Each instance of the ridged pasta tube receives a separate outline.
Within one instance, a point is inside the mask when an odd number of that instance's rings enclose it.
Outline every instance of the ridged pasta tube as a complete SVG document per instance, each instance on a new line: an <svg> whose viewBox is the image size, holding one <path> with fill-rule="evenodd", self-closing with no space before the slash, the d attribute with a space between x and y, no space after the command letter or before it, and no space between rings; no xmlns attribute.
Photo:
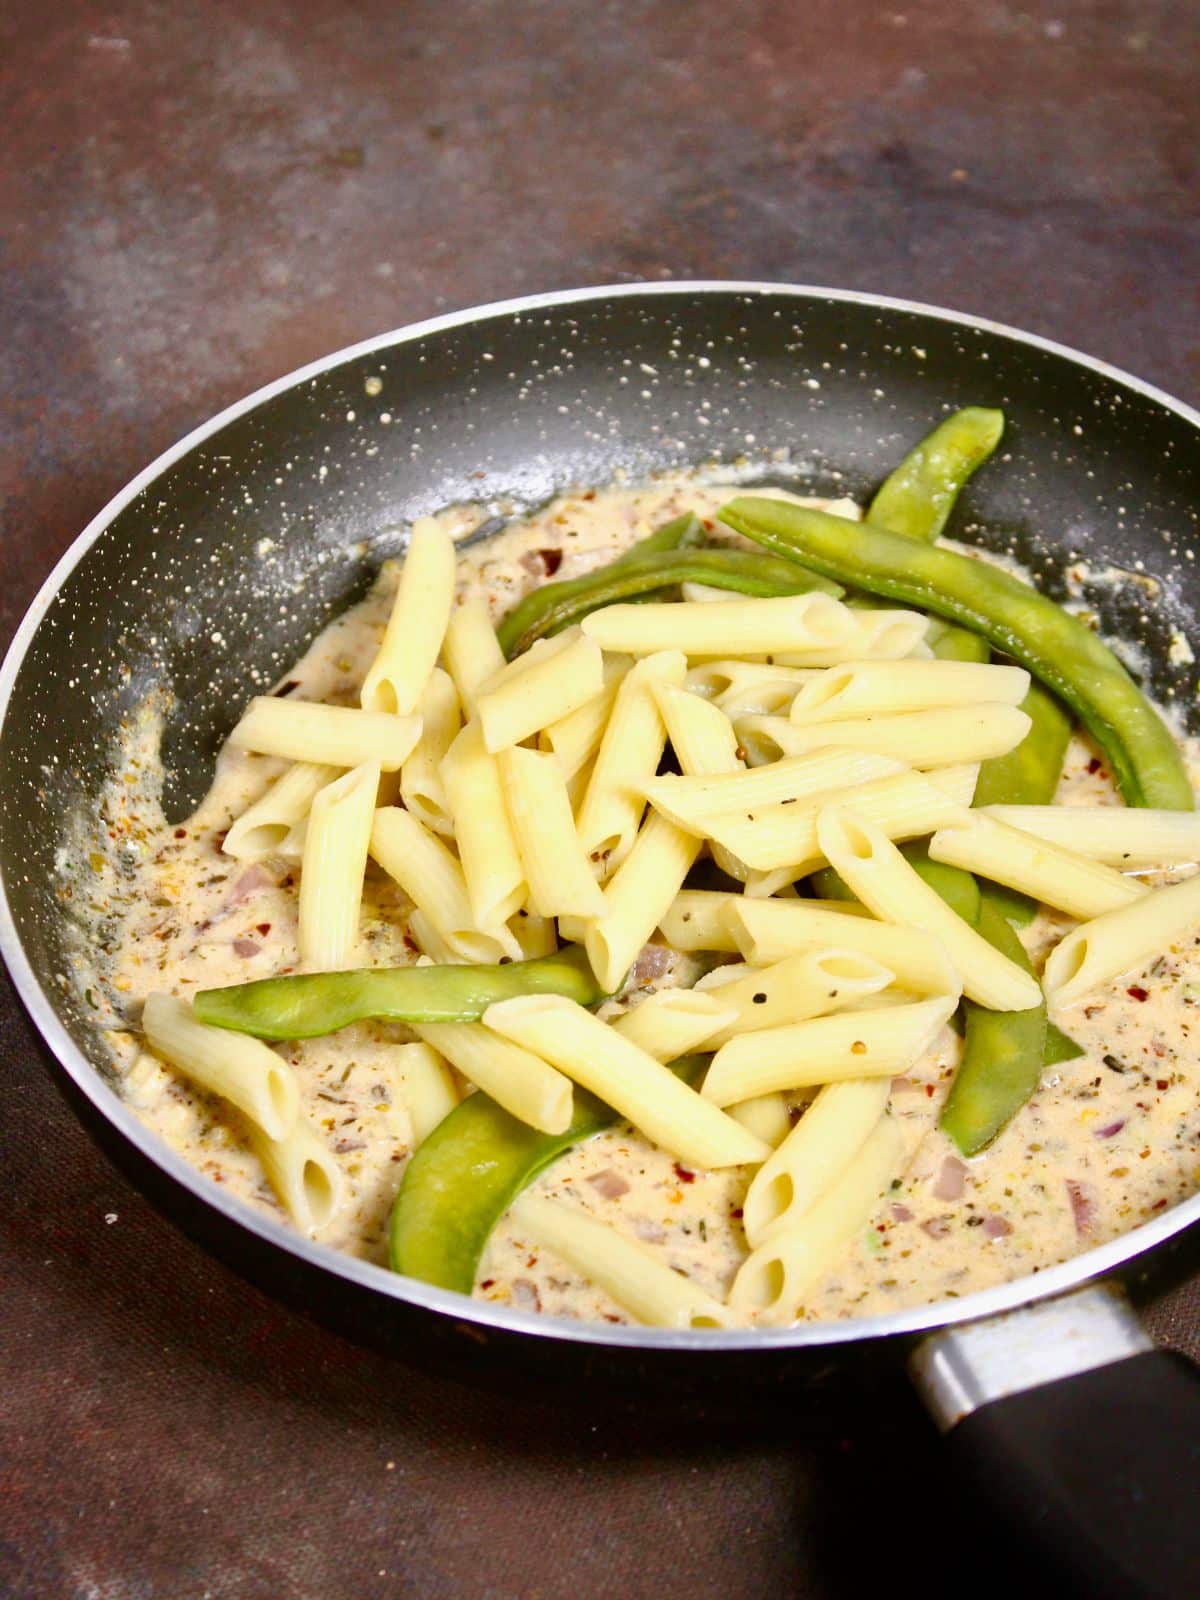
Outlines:
<svg viewBox="0 0 1200 1600"><path fill-rule="evenodd" d="M420 518L413 524L392 609L381 647L363 682L360 698L363 709L407 715L416 710L442 647L454 595L457 550L447 530L434 518Z"/></svg>
<svg viewBox="0 0 1200 1600"><path fill-rule="evenodd" d="M229 746L297 761L351 768L373 760L381 771L397 771L414 748L421 731L421 718L265 696L254 697L229 737Z"/></svg>
<svg viewBox="0 0 1200 1600"><path fill-rule="evenodd" d="M222 852L243 861L257 861L280 851L296 826L305 820L315 794L339 776L338 767L297 761L267 790L265 794L232 823L222 844Z"/></svg>
<svg viewBox="0 0 1200 1600"><path fill-rule="evenodd" d="M310 970L331 971L351 965L357 950L359 919L366 863L380 773L378 762L366 762L325 787L315 797L310 808L301 864L298 915L298 939L301 962Z"/></svg>
<svg viewBox="0 0 1200 1600"><path fill-rule="evenodd" d="M851 662L830 669L819 678L800 688L792 703L790 717L795 724L802 724L990 702L1017 706L1028 691L1030 674L1022 668L944 660L915 661Z"/></svg>
<svg viewBox="0 0 1200 1600"><path fill-rule="evenodd" d="M1129 906L1115 910L1082 924L1063 939L1049 955L1043 972L1047 1001L1058 1009L1071 1006L1095 989L1121 975L1142 968L1200 926L1200 872L1168 888L1155 891Z"/></svg>
<svg viewBox="0 0 1200 1600"><path fill-rule="evenodd" d="M449 674L435 666L428 679L419 705L422 724L421 736L401 768L400 791L406 808L423 824L440 834L453 836L453 825L445 795L440 765L462 726L457 691Z"/></svg>
<svg viewBox="0 0 1200 1600"><path fill-rule="evenodd" d="M287 1133L299 1116L299 1094L294 1071L262 1041L203 1024L194 1017L191 1004L167 993L152 993L145 999L142 1024L148 1046L196 1085L232 1104L270 1139L279 1139Z"/></svg>

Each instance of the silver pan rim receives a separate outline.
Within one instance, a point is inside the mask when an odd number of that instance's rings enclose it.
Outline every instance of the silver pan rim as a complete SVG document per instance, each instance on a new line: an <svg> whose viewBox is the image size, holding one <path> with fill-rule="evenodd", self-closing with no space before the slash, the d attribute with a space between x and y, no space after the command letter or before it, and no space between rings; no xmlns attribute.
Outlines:
<svg viewBox="0 0 1200 1600"><path fill-rule="evenodd" d="M141 1124L78 1048L53 1009L18 936L3 876L0 872L0 952L25 1011L56 1061L95 1110L146 1159L203 1205L274 1250L282 1250L309 1268L372 1293L500 1334L518 1333L568 1344L640 1351L740 1352L818 1349L921 1333L992 1316L1069 1291L1157 1248L1200 1220L1200 1193L1112 1241L1044 1270L954 1301L941 1301L877 1317L759 1330L663 1330L572 1322L504 1308L406 1278L307 1239L221 1191ZM63 554L28 607L0 667L0 740L3 736L12 690L36 632L68 576L129 503L172 466L219 430L269 400L347 362L457 327L613 298L738 295L857 305L913 314L1002 337L1063 358L1111 380L1164 407L1200 431L1200 411L1124 370L1056 341L987 318L902 298L826 287L746 280L675 280L659 283L628 283L554 291L493 302L430 318L351 344L268 383L214 415L160 454L109 501Z"/></svg>

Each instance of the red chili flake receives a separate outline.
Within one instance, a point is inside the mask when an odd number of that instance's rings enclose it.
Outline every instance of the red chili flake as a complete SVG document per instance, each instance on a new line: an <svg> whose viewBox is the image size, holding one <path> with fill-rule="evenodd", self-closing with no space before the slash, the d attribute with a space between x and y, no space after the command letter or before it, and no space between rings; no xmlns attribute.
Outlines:
<svg viewBox="0 0 1200 1600"><path fill-rule="evenodd" d="M1099 772L1102 764L1099 758L1094 757L1089 760L1087 767L1088 773L1093 775Z"/></svg>
<svg viewBox="0 0 1200 1600"><path fill-rule="evenodd" d="M265 937L270 933L271 925L268 921L256 925L256 931L261 935Z"/></svg>
<svg viewBox="0 0 1200 1600"><path fill-rule="evenodd" d="M1165 1208L1169 1202L1164 1198L1158 1201L1152 1206L1151 1210L1155 1212L1159 1211Z"/></svg>
<svg viewBox="0 0 1200 1600"><path fill-rule="evenodd" d="M685 1184L692 1184L695 1180L695 1173L675 1162L673 1165L673 1169L679 1181Z"/></svg>
<svg viewBox="0 0 1200 1600"><path fill-rule="evenodd" d="M1166 1091L1169 1087L1169 1080L1159 1079L1156 1082L1156 1089L1161 1092Z"/></svg>
<svg viewBox="0 0 1200 1600"><path fill-rule="evenodd" d="M925 1087L925 1092L928 1098L932 1098L935 1092L935 1086L931 1084L927 1084Z"/></svg>
<svg viewBox="0 0 1200 1600"><path fill-rule="evenodd" d="M741 1220L744 1214L742 1207L731 1208L730 1217L736 1220Z"/></svg>
<svg viewBox="0 0 1200 1600"><path fill-rule="evenodd" d="M1145 1002L1149 997L1149 992L1143 987L1139 985L1132 985L1127 988L1128 995L1139 1002Z"/></svg>
<svg viewBox="0 0 1200 1600"><path fill-rule="evenodd" d="M563 552L559 549L546 548L538 552L542 560L547 576L553 576L560 567L563 557Z"/></svg>
<svg viewBox="0 0 1200 1600"><path fill-rule="evenodd" d="M174 837L178 839L186 838L187 834L187 829L180 827L174 830Z"/></svg>
<svg viewBox="0 0 1200 1600"><path fill-rule="evenodd" d="M483 1289L489 1289L494 1286L495 1280L491 1278L485 1280L481 1280L480 1287Z"/></svg>

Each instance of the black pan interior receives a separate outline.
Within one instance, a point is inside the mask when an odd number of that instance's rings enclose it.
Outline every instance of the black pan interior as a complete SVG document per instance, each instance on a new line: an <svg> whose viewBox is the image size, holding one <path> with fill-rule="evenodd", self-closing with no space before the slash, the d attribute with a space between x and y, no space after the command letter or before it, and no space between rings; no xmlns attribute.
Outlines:
<svg viewBox="0 0 1200 1600"><path fill-rule="evenodd" d="M1071 560L1136 569L1155 584L1088 589L1106 629L1132 646L1159 695L1182 707L1197 730L1196 668L1171 639L1182 630L1200 655L1195 572L1200 465L1195 425L1160 401L1104 373L993 329L964 325L909 309L785 292L642 290L480 316L350 357L267 398L184 453L117 515L64 582L23 660L0 741L0 859L20 937L53 1005L81 1047L98 1062L103 1055L59 976L70 966L69 911L54 870L65 815L95 806L125 720L152 691L166 695L167 808L182 816L205 791L214 753L248 695L274 680L327 620L362 590L380 559L399 550L412 517L466 499L508 516L568 488L710 461L741 462L752 479L862 495L945 410L970 403L1003 406L1010 427L1001 453L966 495L950 533L1019 555L1057 595Z"/></svg>

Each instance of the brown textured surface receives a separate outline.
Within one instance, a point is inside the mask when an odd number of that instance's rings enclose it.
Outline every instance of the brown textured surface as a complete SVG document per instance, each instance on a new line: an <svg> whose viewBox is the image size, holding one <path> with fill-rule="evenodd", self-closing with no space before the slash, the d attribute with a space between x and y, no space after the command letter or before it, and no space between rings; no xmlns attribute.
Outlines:
<svg viewBox="0 0 1200 1600"><path fill-rule="evenodd" d="M0 217L1 636L5 641L51 563L105 499L154 454L223 403L325 350L436 310L534 289L662 275L773 277L878 290L972 309L1088 348L1194 401L1200 396L1197 72L1200 24L1190 0L1076 0L1019 6L996 0L810 0L805 4L461 2L41 5L12 0L0 12ZM515 1597L861 1593L878 1540L912 1520L957 1565L935 1445L906 1392L889 1392L882 1411L750 1420L716 1439L679 1422L637 1423L479 1395L362 1353L280 1310L218 1267L153 1214L89 1145L37 1066L26 1028L7 992L0 1003L4 1122L1 1594L91 1600L251 1597ZM1200 1301L1185 1290L1156 1307L1154 1331L1184 1349L1200 1344Z"/></svg>

